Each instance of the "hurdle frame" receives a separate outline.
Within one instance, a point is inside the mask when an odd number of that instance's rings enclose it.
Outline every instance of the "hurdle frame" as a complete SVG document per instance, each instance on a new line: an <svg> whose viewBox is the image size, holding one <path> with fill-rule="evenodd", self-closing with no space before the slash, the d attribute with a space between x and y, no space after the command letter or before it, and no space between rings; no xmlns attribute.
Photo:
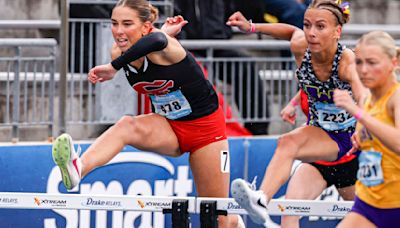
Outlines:
<svg viewBox="0 0 400 228"><path fill-rule="evenodd" d="M188 228L190 223L190 214L200 214L201 227L218 227L218 216L232 214L247 215L246 211L238 205L236 201L232 198L191 197L153 196L110 195L65 194L30 193L22 192L0 192L0 209L73 209L83 210L132 211L155 212L172 213L172 227L177 228ZM333 201L272 199L268 205L268 214L272 216L292 215L297 216L311 216L344 217L350 211L354 201Z"/></svg>

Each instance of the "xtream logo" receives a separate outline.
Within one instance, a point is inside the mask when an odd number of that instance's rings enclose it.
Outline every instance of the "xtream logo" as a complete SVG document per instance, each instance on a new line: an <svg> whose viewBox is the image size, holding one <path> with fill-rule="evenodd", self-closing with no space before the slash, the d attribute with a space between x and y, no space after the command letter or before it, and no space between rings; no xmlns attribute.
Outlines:
<svg viewBox="0 0 400 228"><path fill-rule="evenodd" d="M169 208L171 207L171 203L167 202L151 202L153 201L145 202L145 203L142 201L138 201L138 202L142 209L143 208L147 207L160 208Z"/></svg>
<svg viewBox="0 0 400 228"><path fill-rule="evenodd" d="M62 200L46 199L42 199L38 197L34 197L34 199L33 199L36 205L39 206L45 205L60 206L65 207L67 202L66 200Z"/></svg>
<svg viewBox="0 0 400 228"><path fill-rule="evenodd" d="M122 163L132 163L132 168L137 163L147 164L154 166L154 170L160 169L165 170L171 175L171 178L165 179L137 179L128 184L117 177L106 184L101 180L90 183L82 183L80 186L80 194L94 195L98 194L105 195L140 195L175 196L185 197L193 192L193 180L189 178L189 167L185 165L175 167L171 162L164 157L153 153L141 152L121 152L105 166L97 169L108 168L114 168L118 169L118 165ZM62 217L66 224L66 228L90 228L93 223L98 227L106 227L111 224L114 227L133 227L133 224L143 227L165 227L165 217L161 212L153 213L149 212L131 211L114 211L107 215L107 211L99 210L95 211L94 213L88 210L76 210L54 209L53 211ZM59 169L55 166L50 173L47 185L47 193L55 194L60 193L58 187L62 181ZM59 217L55 218L46 218L44 221L44 228L55 228ZM117 206L117 202L100 202L93 199L88 199L88 204L104 205L109 204L113 206ZM135 204L140 202L131 202ZM110 175L112 178L112 171Z"/></svg>

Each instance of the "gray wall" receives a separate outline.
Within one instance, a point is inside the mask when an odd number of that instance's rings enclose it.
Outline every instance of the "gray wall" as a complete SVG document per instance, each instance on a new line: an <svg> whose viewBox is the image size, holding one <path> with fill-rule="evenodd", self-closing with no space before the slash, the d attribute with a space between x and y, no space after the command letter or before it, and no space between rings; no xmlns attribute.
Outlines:
<svg viewBox="0 0 400 228"><path fill-rule="evenodd" d="M15 19L20 20L27 20L32 19L36 20L45 19L59 19L59 11L58 0L0 0L0 20L11 20ZM28 30L24 31L18 30L0 30L0 37L6 37L13 38L17 37L24 38L28 38L43 37L42 31L36 30Z"/></svg>
<svg viewBox="0 0 400 228"><path fill-rule="evenodd" d="M351 7L351 18L350 23L361 24L383 24L387 23L392 24L400 24L400 0L349 0ZM0 20L7 20L18 19L27 20L31 19L35 20L44 19L59 19L59 0L0 0ZM17 37L50 37L57 38L57 32L49 30L28 30L24 31L18 30L0 30L0 37L8 37L12 38Z"/></svg>
<svg viewBox="0 0 400 228"><path fill-rule="evenodd" d="M399 17L400 9L400 0L350 0L351 18L350 23L361 24L400 24L400 15Z"/></svg>

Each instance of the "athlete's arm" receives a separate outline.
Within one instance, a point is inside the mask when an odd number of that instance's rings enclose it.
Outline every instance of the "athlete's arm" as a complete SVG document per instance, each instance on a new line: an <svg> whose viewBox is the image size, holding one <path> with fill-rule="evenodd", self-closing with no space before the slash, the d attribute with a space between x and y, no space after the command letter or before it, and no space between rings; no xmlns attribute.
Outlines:
<svg viewBox="0 0 400 228"><path fill-rule="evenodd" d="M361 108L356 105L350 96L347 91L335 90L334 96L335 104L339 107L346 109L350 114L359 116L358 120L363 126L367 128L370 133L375 137L376 137L389 149L400 155L400 140L398 140L400 137L400 91L398 90L393 94L388 103L387 107L382 107L382 110L386 108L393 117L395 123L395 127L394 127L382 122L369 114L365 112Z"/></svg>
<svg viewBox="0 0 400 228"><path fill-rule="evenodd" d="M290 40L295 30L301 30L296 27L288 24L278 23L256 23L252 24L255 25L255 30L251 31L251 23L243 16L241 12L236 12L233 14L228 18L227 25L232 26L236 26L243 32L259 32L264 34L269 35L277 39Z"/></svg>
<svg viewBox="0 0 400 228"><path fill-rule="evenodd" d="M168 40L165 34L161 32L153 32L143 37L136 42L136 44L131 47L124 53L120 56L112 61L111 64L115 70L119 70L125 65L129 64L129 63L138 59L152 52L160 51L167 47L168 43Z"/></svg>
<svg viewBox="0 0 400 228"><path fill-rule="evenodd" d="M240 12L236 12L230 16L227 22L227 25L232 26L236 26L243 32L259 32L273 37L279 39L287 40L290 41L292 53L296 56L296 60L300 60L300 62L307 47L307 43L304 32L300 29L292 25L283 23L250 23ZM252 30L251 25L255 26ZM299 61L296 62L299 63Z"/></svg>
<svg viewBox="0 0 400 228"><path fill-rule="evenodd" d="M343 52L342 57L340 64L339 75L340 79L345 81L349 83L351 86L354 97L360 107L362 107L363 104L366 97L369 92L362 84L359 78L358 74L356 70L355 56L354 52L349 49L345 49Z"/></svg>
<svg viewBox="0 0 400 228"><path fill-rule="evenodd" d="M400 155L400 139L399 141L400 135L400 92L398 89L392 96L387 104L388 107L382 107L382 109L387 109L392 116L395 122L395 128L389 125L378 120L372 116L368 114L364 114L360 120L359 118L359 122L364 125L373 136L378 138L385 146L398 155Z"/></svg>
<svg viewBox="0 0 400 228"><path fill-rule="evenodd" d="M280 114L282 119L283 120L293 125L295 124L296 118L296 105L297 107L300 103L300 89L297 93L290 101L281 112Z"/></svg>
<svg viewBox="0 0 400 228"><path fill-rule="evenodd" d="M122 53L120 49L115 42L114 42L110 51L111 56L111 60L113 60L119 57Z"/></svg>
<svg viewBox="0 0 400 228"><path fill-rule="evenodd" d="M162 24L161 30L170 36L173 37L177 36L181 31L182 27L186 25L189 22L180 15L177 16L172 17L168 17L163 25Z"/></svg>

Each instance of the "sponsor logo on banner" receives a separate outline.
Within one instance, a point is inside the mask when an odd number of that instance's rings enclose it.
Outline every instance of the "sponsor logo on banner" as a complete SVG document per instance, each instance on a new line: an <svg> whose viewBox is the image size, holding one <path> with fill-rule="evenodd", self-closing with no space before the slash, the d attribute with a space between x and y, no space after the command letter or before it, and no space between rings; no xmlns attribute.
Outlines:
<svg viewBox="0 0 400 228"><path fill-rule="evenodd" d="M169 196L184 197L193 196L195 190L187 159L189 154L184 154L179 158L167 158L153 153L137 151L124 146L124 150L115 157L106 165L98 168L85 177L79 185L79 198L61 198L38 194L28 197L16 197L9 195L0 195L0 206L6 207L4 203L28 204L32 207L45 210L39 210L15 213L15 209L4 209L0 211L1 228L6 224L10 224L14 227L41 227L45 228L66 227L79 227L83 228L96 227L152 227L156 228L171 227L171 216L166 216L161 212L150 212L152 208L141 208L150 199L140 198L143 202L135 201L139 198L127 200L114 197L122 195L133 196L150 196L155 195L164 197ZM52 195L68 193L62 183L62 178L59 169L51 159L51 145L30 145L28 150L20 146L4 147L0 148L0 161L6 161L7 165L0 165L0 170L6 174L10 168L15 171L15 175L3 175L3 184L7 184L7 188L16 191L48 193ZM251 145L256 155L264 156L274 152L276 139L259 140L253 145L253 139L247 139L230 142L230 149L233 155L242 153L245 145ZM82 208L81 204L90 197L95 199L114 200L120 200L123 207L130 208L126 211L105 211L106 207L96 211L73 209L75 205ZM303 226L331 228L336 227L338 217L343 215L338 213L331 216L307 216L302 219ZM247 165L254 168L252 175L263 175L265 171L263 165L271 159L251 159ZM324 200L337 201L339 197L334 185L317 199ZM50 206L46 205L49 199L66 199L66 207L56 207L46 210ZM279 216L272 216L267 218L266 227L271 228L279 228ZM26 150L31 162L24 164L26 169L13 168L20 167L20 155ZM243 164L242 158L238 156L231 156L232 168ZM223 207L236 208L235 202L227 201ZM192 227L200 227L199 219L191 219ZM240 177L241 169L232 174L232 178ZM35 170L35 175L26 175L25 170ZM334 210L333 203L324 208L327 214L329 209ZM284 191L280 190L277 196L282 196ZM101 198L107 194L111 198ZM248 219L248 227L253 227ZM90 145L81 144L82 148ZM33 201L36 195L37 204ZM340 206L348 204L336 203ZM268 148L267 152L261 149ZM302 207L307 205L296 204ZM4 196L10 198L3 200Z"/></svg>
<svg viewBox="0 0 400 228"><path fill-rule="evenodd" d="M239 210L243 208L241 207L240 206L240 205L236 203L230 202L229 202L227 206L227 209L230 210Z"/></svg>
<svg viewBox="0 0 400 228"><path fill-rule="evenodd" d="M282 212L286 211L290 211L296 213L310 213L311 208L310 207L300 206L290 206L292 205L285 206L278 204L278 209Z"/></svg>
<svg viewBox="0 0 400 228"><path fill-rule="evenodd" d="M190 170L188 165L176 165L164 157L153 153L143 152L121 152L106 165L99 168L97 170L107 169L111 170L104 176L95 177L95 181L88 183L84 181L80 183L80 194L91 195L78 203L87 208L106 209L121 209L124 205L125 201L116 199L115 201L100 200L93 195L141 195L149 196L153 195L186 197L193 193L193 181L189 175ZM139 200L132 200L131 204L137 208L147 210L145 211L127 211L121 214L113 212L111 217L106 214L97 214L87 213L79 214L78 210L66 210L54 209L53 211L58 214L69 224L79 224L80 220L85 221L92 221L105 227L114 221L121 221L125 224L133 224L137 219L139 227L165 227L165 219L163 213L152 213L147 211L150 209L156 209L171 208L172 202L168 202L162 201L141 199ZM58 167L54 167L48 179L48 193L56 194L60 193L59 185L62 180ZM128 163L133 164L148 165L146 173L136 170L135 165L129 167L130 171L128 177L115 175L112 170L120 171L120 165L124 165ZM153 173L154 178L143 178L142 174ZM48 223L52 218L48 218L43 222ZM163 177L159 178L161 172Z"/></svg>
<svg viewBox="0 0 400 228"><path fill-rule="evenodd" d="M82 202L81 205L84 206L92 208L99 207L116 208L120 208L122 205L121 201L105 200L94 199L90 197L85 200L85 202Z"/></svg>
<svg viewBox="0 0 400 228"><path fill-rule="evenodd" d="M141 208L145 208L149 207L157 209L172 208L172 202L162 202L152 201L144 202L141 200L137 200L137 201Z"/></svg>
<svg viewBox="0 0 400 228"><path fill-rule="evenodd" d="M342 201L341 197L340 197L339 193L334 185L333 185L326 189L325 189L319 198L317 198L317 200L326 201ZM336 212L333 212L331 216L311 216L308 217L308 219L311 223L312 222L329 221L343 219L340 217L336 217L332 216L333 215L343 216L343 213ZM337 208L333 207L325 210L337 210Z"/></svg>
<svg viewBox="0 0 400 228"><path fill-rule="evenodd" d="M335 204L332 208L328 209L329 212L336 213L340 214L350 212L351 210L351 208L349 207L344 206L340 206Z"/></svg>
<svg viewBox="0 0 400 228"><path fill-rule="evenodd" d="M16 198L2 197L4 198L0 198L0 204L7 205L11 205L18 204L18 199Z"/></svg>
<svg viewBox="0 0 400 228"><path fill-rule="evenodd" d="M146 207L145 206L144 202L140 200L137 200L138 205L142 208Z"/></svg>
<svg viewBox="0 0 400 228"><path fill-rule="evenodd" d="M38 206L49 206L62 207L66 207L67 202L66 200L48 199L44 198L34 197L34 203Z"/></svg>

